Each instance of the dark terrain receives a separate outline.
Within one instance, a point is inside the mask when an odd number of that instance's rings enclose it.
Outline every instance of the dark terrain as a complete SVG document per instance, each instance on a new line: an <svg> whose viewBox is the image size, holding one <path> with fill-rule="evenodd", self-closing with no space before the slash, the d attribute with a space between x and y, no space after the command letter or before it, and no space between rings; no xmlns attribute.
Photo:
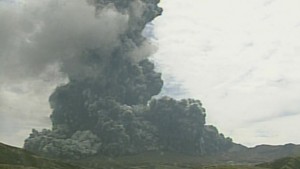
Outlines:
<svg viewBox="0 0 300 169"><path fill-rule="evenodd" d="M169 153L152 151L130 156L125 156L114 158L99 156L88 158L74 162L68 161L68 163L57 160L43 158L25 150L2 144L0 144L0 169L106 169L117 168L140 169L221 169L300 169L300 145L289 144L281 146L276 146L262 145L252 148L247 148L240 145L237 145L230 150L231 152L221 154L212 156L207 156L203 157L199 156L191 156L175 153Z"/></svg>
<svg viewBox="0 0 300 169"><path fill-rule="evenodd" d="M83 169L83 168L73 165L65 163L60 161L47 159L34 155L34 154L22 149L13 147L0 143L0 169Z"/></svg>

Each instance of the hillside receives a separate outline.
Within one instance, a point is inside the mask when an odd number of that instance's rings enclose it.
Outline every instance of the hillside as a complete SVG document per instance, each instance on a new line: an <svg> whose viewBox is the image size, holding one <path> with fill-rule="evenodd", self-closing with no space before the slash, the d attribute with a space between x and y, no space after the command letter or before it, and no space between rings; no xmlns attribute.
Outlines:
<svg viewBox="0 0 300 169"><path fill-rule="evenodd" d="M161 169L169 168L180 169L200 169L204 168L211 169L209 168L220 169L263 169L261 168L280 169L278 168L271 168L274 166L266 165L255 165L262 163L270 162L277 159L289 156L300 156L300 146L292 144L282 145L278 146L264 145L257 146L253 148L248 148L239 144L235 144L235 146L229 152L216 155L212 156L197 156L185 155L177 153L151 151L134 155L128 156L122 156L117 158L93 157L81 160L78 164L94 168L114 166L116 168L122 168L125 166L131 168L150 168ZM298 168L289 168L292 169L300 169Z"/></svg>
<svg viewBox="0 0 300 169"><path fill-rule="evenodd" d="M288 157L280 159L279 159L272 162L266 163L264 163L257 166L268 168L275 169L299 169L300 167L300 157Z"/></svg>
<svg viewBox="0 0 300 169"><path fill-rule="evenodd" d="M299 146L290 144L282 146L269 146L265 145L247 149L241 145L237 145L231 150L232 152L215 156L191 156L175 153L171 153L151 151L135 155L118 157L119 158L112 158L100 156L96 156L78 161L74 161L73 164L64 163L56 160L52 160L40 157L23 149L13 147L6 145L0 143L0 169L86 169L87 167L90 169L137 169L287 169L299 169L300 162L300 158L296 158L288 157L273 161L274 162L267 162L271 159L278 157L287 155L291 156L299 154ZM254 165L264 160L265 163ZM80 166L86 166L86 168L78 167Z"/></svg>
<svg viewBox="0 0 300 169"><path fill-rule="evenodd" d="M61 162L55 160L51 160L39 157L25 150L13 147L0 143L0 169L83 169L83 168L69 164Z"/></svg>
<svg viewBox="0 0 300 169"><path fill-rule="evenodd" d="M300 145L290 144L274 146L272 145L260 145L252 148L248 148L244 147L241 145L236 144L232 149L225 153L221 153L217 155L211 156L206 156L202 158L203 162L207 163L208 164L217 163L222 164L226 163L241 164L256 164L273 161L277 159L278 159L290 156L300 156Z"/></svg>

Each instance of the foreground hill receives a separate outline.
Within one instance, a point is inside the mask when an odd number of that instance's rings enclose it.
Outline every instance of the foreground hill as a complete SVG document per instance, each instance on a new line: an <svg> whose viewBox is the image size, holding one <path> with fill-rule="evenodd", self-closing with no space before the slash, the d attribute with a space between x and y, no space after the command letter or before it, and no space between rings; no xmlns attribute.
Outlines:
<svg viewBox="0 0 300 169"><path fill-rule="evenodd" d="M273 146L260 146L249 149L245 147L237 145L231 150L232 152L215 156L207 156L203 157L199 156L190 156L174 153L150 152L129 156L124 156L116 158L101 157L97 156L81 160L74 161L73 164L64 163L56 160L52 160L40 157L23 149L13 147L6 145L0 143L0 169L88 169L86 168L93 169L299 169L300 162L300 158L295 158L289 157L280 159L273 162L267 162L271 159L286 155L295 155L299 153L299 146L295 145ZM266 163L255 165L254 164L261 161ZM87 166L84 168L79 166Z"/></svg>
<svg viewBox="0 0 300 169"><path fill-rule="evenodd" d="M58 160L51 160L39 157L29 152L22 149L13 147L0 143L0 169L83 169L83 168L73 165L57 161Z"/></svg>
<svg viewBox="0 0 300 169"><path fill-rule="evenodd" d="M264 163L257 166L268 168L275 169L300 169L300 157L287 157L285 158L279 159L272 162L266 163Z"/></svg>
<svg viewBox="0 0 300 169"><path fill-rule="evenodd" d="M204 168L227 169L256 169L260 167L273 169L271 165L256 165L262 163L271 162L271 161L289 156L300 156L300 146L298 145L290 144L279 146L262 145L252 148L248 148L244 146L236 144L229 152L211 156L190 156L176 153L160 152L148 152L130 156L124 156L116 158L94 157L88 158L81 161L80 162L81 165L87 166L95 168L107 166L114 166L119 169L122 166L144 166L141 168L147 168L147 166L151 168L160 168L164 169L167 166L177 169L200 169ZM295 168L288 168L291 169L300 169L300 168ZM273 168L276 169L282 169L280 168ZM162 166L164 167L157 167Z"/></svg>

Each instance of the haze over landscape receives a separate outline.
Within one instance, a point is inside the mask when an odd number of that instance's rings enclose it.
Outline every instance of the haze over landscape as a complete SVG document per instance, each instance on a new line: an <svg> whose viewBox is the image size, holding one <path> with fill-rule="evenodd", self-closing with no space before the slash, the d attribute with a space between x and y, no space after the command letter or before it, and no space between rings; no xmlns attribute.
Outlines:
<svg viewBox="0 0 300 169"><path fill-rule="evenodd" d="M300 143L300 137L298 131L300 116L300 84L300 76L299 71L300 55L300 2L295 0L267 0L244 1L238 0L221 1L213 0L164 0L158 5L164 8L164 15L159 17L148 27L149 31L147 35L151 37L153 42L159 47L157 53L153 54L152 58L162 73L165 81L164 94L179 98L190 97L200 99L207 111L207 122L217 126L225 135L233 138L235 142L250 146L264 143L271 144ZM46 57L36 61L43 64L35 64L30 60L20 60L4 57L9 54L19 58L20 53L14 50L18 44L11 44L11 39L22 38L19 27L24 31L31 29L26 22L22 23L22 19L34 21L34 16L20 16L20 4L1 0L0 5L0 20L3 24L0 29L0 136L1 142L21 147L32 129L51 128L49 116L51 112L48 101L50 95L57 85L67 82L65 75L59 72L57 62L49 60ZM67 20L63 18L57 21L71 23L66 27L80 26L76 20ZM83 26L70 33L76 41L78 31L85 31ZM24 55L31 59L38 59L30 57L26 46ZM114 19L124 20L123 16L113 15ZM49 51L37 51L37 55L41 52L47 56ZM52 46L56 51L68 45L62 47L58 46ZM93 20L86 20L84 25L89 25ZM66 14L77 14L71 9ZM99 32L91 27L87 31ZM75 19L80 18L82 13L78 13ZM82 11L88 11L86 7L81 7ZM97 38L93 39L89 43L97 42ZM27 9L35 9L31 5ZM85 12L86 16L93 14ZM30 36L24 38L30 41ZM58 13L56 17L60 17L61 13ZM117 32L122 32L122 30L113 30ZM104 36L103 32L98 37ZM111 27L117 27L112 23ZM37 3L33 5L41 5ZM51 31L55 31L55 27Z"/></svg>

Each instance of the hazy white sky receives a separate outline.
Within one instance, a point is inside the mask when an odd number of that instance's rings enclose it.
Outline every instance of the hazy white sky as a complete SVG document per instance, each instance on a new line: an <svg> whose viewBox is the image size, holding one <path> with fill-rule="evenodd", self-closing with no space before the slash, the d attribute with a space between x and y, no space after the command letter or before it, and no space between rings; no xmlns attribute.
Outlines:
<svg viewBox="0 0 300 169"><path fill-rule="evenodd" d="M282 144L290 142L300 143L299 127L300 115L300 12L300 0L294 0L183 0L162 0L161 5L164 9L163 15L154 22L156 42L160 49L154 56L156 61L165 75L166 79L172 78L174 82L169 84L168 89L170 95L177 90L180 83L185 92L179 92L181 97L193 97L201 100L207 110L207 122L217 126L220 131L231 137L237 142L251 146L264 143L271 144ZM172 91L172 84L177 84Z"/></svg>
<svg viewBox="0 0 300 169"><path fill-rule="evenodd" d="M251 146L265 143L269 144L300 143L300 137L298 130L300 126L300 66L300 0L295 0L161 0L161 5L164 9L164 13L153 22L154 32L149 32L154 36L153 41L160 48L153 57L163 74L166 86L163 93L179 98L192 97L202 101L207 111L207 122L214 125L227 136L232 137L236 142ZM48 104L48 97L57 85L64 82L54 67L37 79L12 83L7 83L1 76L10 72L0 72L0 141L13 145L22 146L24 140L33 128L41 129L50 126L49 115L51 111ZM10 11L5 12L0 0L0 22L3 12L9 15Z"/></svg>

